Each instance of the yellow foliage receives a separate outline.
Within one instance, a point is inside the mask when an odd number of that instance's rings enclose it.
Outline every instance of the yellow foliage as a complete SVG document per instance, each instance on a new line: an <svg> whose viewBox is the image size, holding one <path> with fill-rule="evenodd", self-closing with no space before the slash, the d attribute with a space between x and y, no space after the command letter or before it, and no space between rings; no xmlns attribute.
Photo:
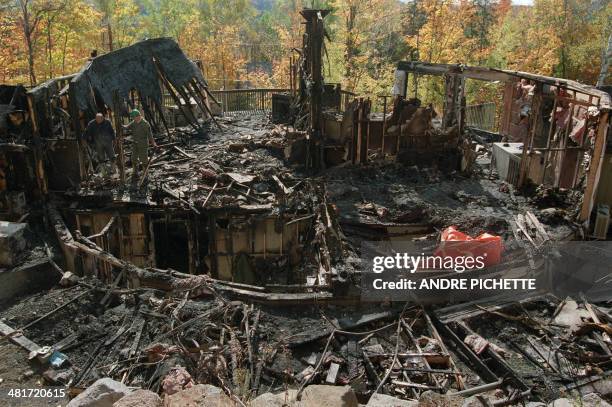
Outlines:
<svg viewBox="0 0 612 407"><path fill-rule="evenodd" d="M344 89L371 96L388 93L393 80L393 71L398 61L414 59L436 63L458 63L505 68L566 77L592 83L596 81L601 63L601 52L611 31L612 2L593 3L589 0L535 0L533 7L512 6L510 0L495 2L467 0L420 0L416 3L393 0L319 0L316 4L328 4L332 10L325 23L332 42L325 42L324 75L327 82L340 83ZM67 6L60 12L42 12L32 37L33 63L38 83L48 78L77 71L87 59L92 49L108 52L110 34L114 50L145 38L160 35L172 36L191 58L201 60L213 88L245 86L289 87L289 57L302 47L304 25L299 10L312 5L308 0L277 0L266 10L256 10L251 0L187 0L180 2L169 0L61 0ZM27 46L16 2L5 2L9 6L0 8L0 83L29 83ZM422 78L418 84L419 96L426 87L432 100L441 97L443 90L436 80ZM469 101L481 100L495 93L494 89L475 90L470 87ZM32 0L31 7L43 7L48 2Z"/></svg>
<svg viewBox="0 0 612 407"><path fill-rule="evenodd" d="M113 41L113 49L117 49L128 46L140 39L142 39L140 32L140 10L138 5L135 0L108 0L114 3L111 18Z"/></svg>
<svg viewBox="0 0 612 407"><path fill-rule="evenodd" d="M418 50L419 60L435 63L467 63L485 59L488 49L479 49L476 38L467 38L464 34L465 27L475 18L475 10L473 3L463 0L458 2L450 0L424 0L420 6L422 11L427 17L427 22L422 26L417 35L407 37L408 44Z"/></svg>

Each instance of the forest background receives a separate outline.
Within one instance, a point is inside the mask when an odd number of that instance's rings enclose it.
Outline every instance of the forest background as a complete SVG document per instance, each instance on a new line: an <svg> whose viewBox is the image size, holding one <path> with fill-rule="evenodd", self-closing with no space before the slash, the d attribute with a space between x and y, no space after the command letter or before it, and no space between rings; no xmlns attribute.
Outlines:
<svg viewBox="0 0 612 407"><path fill-rule="evenodd" d="M332 11L325 21L330 41L326 42L324 74L327 82L340 83L345 90L373 98L390 92L397 61L416 60L437 63L459 63L525 71L577 80L590 85L596 84L612 31L612 6L609 0L533 0L533 4L517 5L508 0L140 0L0 0L0 83L33 86L50 78L74 73L80 69L95 48L100 54L129 45L142 39L158 37L173 37L191 59L201 60L211 89L226 89L257 87L284 88L289 86L289 60L302 45L303 20L299 13L302 8L328 8ZM498 91L496 85L468 84L468 105L489 101ZM441 100L443 87L434 78L416 83L417 89L424 99Z"/></svg>

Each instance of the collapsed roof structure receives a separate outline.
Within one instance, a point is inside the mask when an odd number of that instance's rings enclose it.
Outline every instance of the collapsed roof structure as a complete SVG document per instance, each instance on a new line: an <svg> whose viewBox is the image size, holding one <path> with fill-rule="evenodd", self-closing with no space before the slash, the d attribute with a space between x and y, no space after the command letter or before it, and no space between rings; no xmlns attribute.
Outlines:
<svg viewBox="0 0 612 407"><path fill-rule="evenodd" d="M208 87L201 71L194 62L188 59L175 42L166 38L143 41L109 54L103 55L92 60L71 81L71 85L74 89L71 93L75 100L76 106L82 111L98 111L98 104L103 103L108 106L115 104L114 95L126 101L130 99L132 91L136 90L140 99L145 100L152 100L155 106L162 106L163 84L168 83L179 92L186 95L185 87L191 87L192 80L202 87Z"/></svg>
<svg viewBox="0 0 612 407"><path fill-rule="evenodd" d="M580 286L584 296L574 291L571 275L555 272L547 255L556 242L594 235L606 237L594 207L611 199L604 191L610 99L606 93L574 82L524 73L475 67L408 62L398 64L393 100L379 112L372 112L372 102L324 82L321 70L325 10L303 10L307 30L302 54L292 67L291 89L210 90L200 68L170 39L147 40L90 60L77 74L48 81L25 93L26 115L2 136L0 166L8 181L3 187L2 255L0 333L28 353L45 382L69 387L72 397L103 376L166 395L167 405L180 405L195 382L218 385L230 404L286 402L284 396L269 395L293 387L289 396L322 403L314 383L338 386L321 392L337 395L336 403L407 403L419 399L432 405L483 395L483 405L510 405L529 400L551 401L573 390L609 395L610 331L609 283L605 270L594 276L601 284ZM563 300L546 291L473 299L446 298L444 305L432 307L425 297L411 302L364 298L361 282L373 275L364 262L364 240L377 242L416 241L436 246L441 230L453 225L474 236L485 232L500 237L505 248L501 263L487 272L491 274L535 275L551 281L554 292L574 295ZM119 178L105 180L92 171L95 162L80 134L96 112L106 112L118 133ZM478 128L465 103L465 81L473 79L502 82L504 90L499 132ZM141 175L132 171L128 146L133 142L122 126L130 109L140 108L154 129L158 147ZM438 75L444 78L445 97L442 112L410 95L408 75ZM526 126L522 149L501 139L513 136L517 126Z"/></svg>

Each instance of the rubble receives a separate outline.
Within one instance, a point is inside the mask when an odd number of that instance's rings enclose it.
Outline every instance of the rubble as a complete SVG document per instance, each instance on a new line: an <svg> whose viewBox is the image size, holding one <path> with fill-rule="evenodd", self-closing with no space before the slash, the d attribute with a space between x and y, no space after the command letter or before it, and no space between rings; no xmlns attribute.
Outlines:
<svg viewBox="0 0 612 407"><path fill-rule="evenodd" d="M496 401L494 397L491 397L480 395L476 396L472 396L464 400L462 407L480 407L489 405L493 405Z"/></svg>
<svg viewBox="0 0 612 407"><path fill-rule="evenodd" d="M78 283L80 278L73 273L69 271L66 271L62 276L58 284L64 287L69 287L74 285Z"/></svg>
<svg viewBox="0 0 612 407"><path fill-rule="evenodd" d="M250 406L253 407L282 407L290 405L295 401L297 391L293 390L289 390L287 391L276 394L270 393L265 393L258 396L251 401Z"/></svg>
<svg viewBox="0 0 612 407"><path fill-rule="evenodd" d="M370 397L366 406L371 407L417 407L420 403L417 401L409 401L383 394L377 393Z"/></svg>
<svg viewBox="0 0 612 407"><path fill-rule="evenodd" d="M597 407L597 406L604 407L609 407L612 405L611 404L601 398L598 394L594 393L590 393L581 398L582 405L586 407L592 407L590 406Z"/></svg>
<svg viewBox="0 0 612 407"><path fill-rule="evenodd" d="M431 391L427 391L422 393L419 399L418 407L460 407L464 405L464 398L460 396L448 395L442 395L438 393Z"/></svg>
<svg viewBox="0 0 612 407"><path fill-rule="evenodd" d="M113 407L162 407L162 401L160 397L155 393L151 391L147 390L138 389L121 398L113 404Z"/></svg>
<svg viewBox="0 0 612 407"><path fill-rule="evenodd" d="M300 401L304 407L337 407L358 407L358 402L356 396L352 389L348 386L332 386L312 385L305 388Z"/></svg>
<svg viewBox="0 0 612 407"><path fill-rule="evenodd" d="M237 404L231 400L220 388L210 385L199 384L168 396L164 398L164 407L194 407L198 406L233 407Z"/></svg>
<svg viewBox="0 0 612 407"><path fill-rule="evenodd" d="M68 403L67 407L100 407L113 406L114 403L130 393L130 389L121 383L108 378L102 378L93 383L92 385Z"/></svg>
<svg viewBox="0 0 612 407"><path fill-rule="evenodd" d="M397 67L401 73L444 75L447 97L443 112L397 89L390 112L371 112L372 101L357 97L340 110L340 103L322 103L337 93L323 83L317 53L325 36L319 23L326 13L303 10L309 35L304 38L310 59L300 64L301 84L287 96L294 102L283 119L296 118L290 123L273 123L260 113L213 117L210 103L218 104L201 71L170 39L153 39L91 60L78 74L53 80L25 92L33 101L31 124L40 143L7 144L6 152L15 155L14 188L0 238L1 278L37 261L54 288L25 293L6 284L0 313L0 332L12 349L21 349L35 367L24 382L39 374L45 384L65 386L74 397L69 406L195 405L251 406L460 406L565 403L606 403L610 396L611 323L609 298L594 300L582 293L565 297L539 291L475 298L472 293L457 294L441 303L420 298L364 300L362 279L368 275L363 242L419 242L436 254L459 240L470 242L473 253L490 253L487 274L524 276L555 258L541 256L557 243L588 236L598 174L596 162L602 151L609 101L601 92L566 80L484 68L406 62ZM549 147L525 147L502 163L505 145L493 147L465 128L461 103L465 78L506 82L509 95L518 77L535 81L540 96L597 108L606 114L589 120L589 137L572 178L555 167L565 161ZM81 144L80 133L88 119L102 104L117 129L120 175L106 180L92 172L95 161ZM141 174L131 169L130 136L121 133L128 109L141 107L155 130L156 149ZM118 76L129 58L141 62L139 69ZM537 278L563 279L549 267ZM504 125L510 129L514 115L504 107ZM574 93L562 97L554 88L565 86ZM482 243L494 242L494 250L482 249ZM609 281L602 277L599 288L605 291ZM539 128L530 138L545 136Z"/></svg>
<svg viewBox="0 0 612 407"><path fill-rule="evenodd" d="M276 382L292 384L325 382L331 368L340 383L350 383L366 401L372 398L364 389L378 382L386 375L395 344L398 321L403 333L398 354L402 370L394 371L382 391L404 395L422 391L419 401L424 402L438 392L440 379L451 386L446 396L462 399L483 383L479 377L488 377L484 382L498 386L497 375L488 372L504 369L509 384L550 392L546 377L555 377L562 382L569 379L579 381L593 373L568 370L567 364L584 360L597 361L597 352L583 353L577 345L564 344L555 359L543 359L550 348L528 332L555 331L553 338L564 337L566 331L549 318L560 304L547 297L521 303L526 310L539 310L544 304L547 311L532 322L508 319L517 308L512 302L492 313L485 308L454 307L431 314L416 309L398 320L401 310L361 315L361 323L341 322L337 333L328 329L329 320L342 321L344 312L355 313L355 308L325 307L326 320L315 311L310 315L302 308L291 313L264 306L250 307L238 301L192 299L175 301L173 306L151 292L122 292L138 300L121 303L96 316L81 312L104 298L104 288L97 291L89 290L75 303L29 329L34 339L44 334L47 343L60 343L71 337L71 345L61 347L72 366L87 365L92 376L122 377L129 371L128 382L135 386L150 383L169 397L199 383L214 383L222 388L233 389L230 395L249 398L242 381L250 376L251 387L266 388ZM480 337L507 350L501 355L492 347L486 348L466 366L465 349L458 353L432 339L457 335L459 342L449 342L456 347L468 337ZM18 307L3 314L13 325L22 326L26 321ZM180 343L207 344L207 350L185 348L172 340L173 332L182 332ZM331 397L329 390L319 392L311 385L304 388L301 399L323 392ZM168 388L169 379L174 381L181 376L178 388ZM234 316L219 328L215 328L223 316ZM82 373L72 377L73 385L86 378ZM94 359L88 358L81 349L93 349ZM172 329L165 325L175 318L179 318ZM265 396L263 400L275 400L282 396ZM532 375L533 369L541 371L545 375ZM309 376L297 374L310 368ZM71 319L62 318L67 312L73 314ZM41 305L48 301L43 297L39 300ZM125 320L128 315L135 315L134 319ZM296 391L288 396L298 398ZM478 333L469 333L474 326ZM79 290L78 285L67 290Z"/></svg>
<svg viewBox="0 0 612 407"><path fill-rule="evenodd" d="M193 387L194 383L190 375L184 368L179 366L170 369L165 378L163 379L161 387L166 395L171 395L183 390L187 388Z"/></svg>
<svg viewBox="0 0 612 407"><path fill-rule="evenodd" d="M547 407L572 407L576 405L577 403L573 400L571 400L567 398L562 398L555 400L547 405Z"/></svg>

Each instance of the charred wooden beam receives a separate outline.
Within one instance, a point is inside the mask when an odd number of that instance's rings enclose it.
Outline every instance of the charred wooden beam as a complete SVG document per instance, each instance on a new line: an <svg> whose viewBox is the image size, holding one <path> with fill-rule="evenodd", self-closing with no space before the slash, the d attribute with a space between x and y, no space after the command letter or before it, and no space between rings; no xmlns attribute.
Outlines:
<svg viewBox="0 0 612 407"><path fill-rule="evenodd" d="M484 354L492 365L493 364L496 370L504 372L503 376L512 378L514 383L513 384L522 391L531 390L530 386L508 365L499 353L490 346L486 347ZM455 326L465 335L477 333L473 332L465 322L454 322Z"/></svg>
<svg viewBox="0 0 612 407"><path fill-rule="evenodd" d="M6 337L13 343L19 346L23 349L27 351L33 356L35 357L37 353L41 348L40 346L23 335L24 334L20 331L12 328L4 323L0 321L0 334L5 337Z"/></svg>
<svg viewBox="0 0 612 407"><path fill-rule="evenodd" d="M600 179L604 156L606 148L608 128L609 112L605 111L601 115L598 126L593 151L592 160L588 169L586 188L584 194L579 220L588 225L589 218L594 205L598 184Z"/></svg>
<svg viewBox="0 0 612 407"><path fill-rule="evenodd" d="M123 143L124 139L123 126L121 120L121 112L122 104L117 92L114 92L113 97L113 105L112 109L116 133L116 141L118 153L118 166L120 177L121 183L125 183L125 160L124 147Z"/></svg>
<svg viewBox="0 0 612 407"><path fill-rule="evenodd" d="M309 132L310 138L309 143L311 156L307 165L317 168L321 168L324 164L324 142L322 112L322 96L324 86L322 72L322 59L323 43L325 35L324 18L329 14L330 10L308 9L304 9L300 13L306 21L306 33L304 37L303 52L304 61L300 84L301 99L303 103L307 103L309 111Z"/></svg>
<svg viewBox="0 0 612 407"><path fill-rule="evenodd" d="M499 378L490 370L488 366L481 361L481 360L448 326L440 321L435 316L431 318L434 326L440 331L443 336L451 341L456 348L461 352L458 353L466 359L463 361L474 367L474 369L482 379L491 382L496 382Z"/></svg>
<svg viewBox="0 0 612 407"><path fill-rule="evenodd" d="M154 59L153 61L156 67L157 72L160 79L163 82L172 98L176 104L178 108L185 112L185 111L189 112L189 115L185 114L186 118L195 131L199 131L199 127L190 106L188 106L187 110L183 110L182 104L179 96L175 92L173 84L169 81L165 75L163 68L159 62ZM184 99L187 104L188 100Z"/></svg>
<svg viewBox="0 0 612 407"><path fill-rule="evenodd" d="M218 122L214 116L209 106L208 105L206 96L202 94L195 80L193 80L191 85L192 85L194 92L196 92L199 97L198 99L196 96L195 100L201 105L199 106L203 106L206 112L210 117L221 132L223 132L223 128Z"/></svg>

